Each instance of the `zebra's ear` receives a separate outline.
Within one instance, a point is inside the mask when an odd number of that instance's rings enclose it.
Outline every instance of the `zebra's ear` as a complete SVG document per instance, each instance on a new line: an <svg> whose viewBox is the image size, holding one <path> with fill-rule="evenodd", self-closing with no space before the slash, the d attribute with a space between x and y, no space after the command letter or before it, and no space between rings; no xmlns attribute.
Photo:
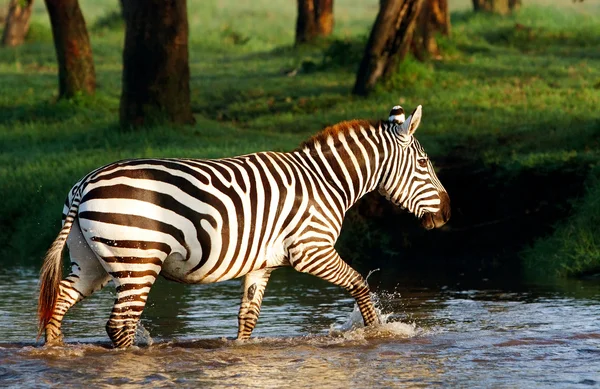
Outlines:
<svg viewBox="0 0 600 389"><path fill-rule="evenodd" d="M422 110L422 106L420 104L407 119L400 125L401 133L408 135L413 135L420 123L421 119Z"/></svg>

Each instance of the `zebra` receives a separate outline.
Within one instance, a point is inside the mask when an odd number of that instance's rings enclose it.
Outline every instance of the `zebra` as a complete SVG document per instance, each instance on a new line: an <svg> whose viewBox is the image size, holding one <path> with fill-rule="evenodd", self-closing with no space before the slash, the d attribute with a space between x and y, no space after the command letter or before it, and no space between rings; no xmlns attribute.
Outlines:
<svg viewBox="0 0 600 389"><path fill-rule="evenodd" d="M61 322L71 306L113 281L117 296L105 329L115 347L124 348L133 344L136 328L152 286L159 274L168 279L183 283L210 283L243 277L237 339L249 339L257 322L266 285L273 270L285 266L316 276L346 289L355 300L367 326L379 324L366 279L342 260L334 248L346 211L367 192L377 190L390 201L417 216L425 228L442 227L450 217L450 200L423 148L413 135L420 123L422 110L420 104L406 120L402 107L394 106L387 121L350 120L327 127L291 152L263 152L221 159L134 159L115 162L90 172L72 187L64 204L62 228L46 254L41 270L38 308L40 337L44 333L46 344L62 344ZM62 254L65 244L70 248L71 273L62 280Z"/></svg>

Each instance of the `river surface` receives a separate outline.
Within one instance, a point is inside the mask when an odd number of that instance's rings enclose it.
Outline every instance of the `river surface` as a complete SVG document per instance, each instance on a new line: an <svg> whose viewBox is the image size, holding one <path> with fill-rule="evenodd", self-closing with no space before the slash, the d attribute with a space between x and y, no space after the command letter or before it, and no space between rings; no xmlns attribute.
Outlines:
<svg viewBox="0 0 600 389"><path fill-rule="evenodd" d="M490 388L577 388L600 387L600 281L564 281L555 285L501 284L484 278L473 282L426 280L382 272L387 280L396 279L394 286L380 287L374 294L386 323L377 328L362 328L353 300L342 290L314 278L285 269L274 272L266 292L260 319L251 341L235 341L240 283L236 281L207 285L180 285L161 279L153 289L138 332L139 345L126 350L112 350L104 328L114 297L114 288L109 287L80 303L70 311L63 325L66 343L63 347L44 348L36 340L36 319L37 269L28 268L0 269L0 387L117 387L340 388L447 387ZM377 280L376 273L369 281Z"/></svg>

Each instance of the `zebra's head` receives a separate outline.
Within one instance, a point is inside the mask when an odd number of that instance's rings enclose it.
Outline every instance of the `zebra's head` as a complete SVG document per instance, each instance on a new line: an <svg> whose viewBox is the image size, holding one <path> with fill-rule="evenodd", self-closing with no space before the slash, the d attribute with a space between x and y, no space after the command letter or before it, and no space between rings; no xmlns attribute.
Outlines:
<svg viewBox="0 0 600 389"><path fill-rule="evenodd" d="M450 202L448 194L437 177L430 160L422 147L413 135L420 123L422 110L420 104L406 120L402 107L396 106L391 110L388 124L393 144L391 148L389 162L385 168L379 187L379 192L393 203L402 207L420 218L423 226L426 230L443 226L450 217Z"/></svg>

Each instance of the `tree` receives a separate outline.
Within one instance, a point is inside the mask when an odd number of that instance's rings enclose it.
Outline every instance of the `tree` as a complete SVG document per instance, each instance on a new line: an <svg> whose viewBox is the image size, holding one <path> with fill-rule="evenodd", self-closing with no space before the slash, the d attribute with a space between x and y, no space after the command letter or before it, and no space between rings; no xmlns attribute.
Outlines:
<svg viewBox="0 0 600 389"><path fill-rule="evenodd" d="M361 61L353 91L354 94L367 95L374 87L378 80L388 78L395 70L399 62L403 60L410 48L413 35L424 0L380 0L380 9L368 40L363 57Z"/></svg>
<svg viewBox="0 0 600 389"><path fill-rule="evenodd" d="M3 33L1 42L3 46L17 46L23 43L29 29L31 13L32 14L33 0L11 0L8 9L5 27Z"/></svg>
<svg viewBox="0 0 600 389"><path fill-rule="evenodd" d="M0 3L0 23L3 23L5 20L8 13L9 7L12 0L1 0Z"/></svg>
<svg viewBox="0 0 600 389"><path fill-rule="evenodd" d="M428 56L436 58L440 57L440 53L438 47L435 37L438 32L446 36L450 35L450 16L448 6L448 0L425 0L418 20L418 24L415 30L412 41L412 52L416 58L422 61Z"/></svg>
<svg viewBox="0 0 600 389"><path fill-rule="evenodd" d="M334 21L333 12L333 0L297 0L298 10L296 28L296 36L295 40L296 44L309 43L314 41L319 37L327 36L331 34L333 30Z"/></svg>
<svg viewBox="0 0 600 389"><path fill-rule="evenodd" d="M45 0L50 19L59 70L59 98L70 98L80 93L95 94L96 79L91 47L85 21L77 0Z"/></svg>
<svg viewBox="0 0 600 389"><path fill-rule="evenodd" d="M473 2L474 10L477 12L482 12L495 13L503 15L510 13L519 9L521 5L521 0L472 0Z"/></svg>
<svg viewBox="0 0 600 389"><path fill-rule="evenodd" d="M190 103L190 75L188 55L188 25L186 0L123 0L123 9L126 28L123 55L122 90L120 104L120 121L122 126L126 127L166 121L181 124L194 124Z"/></svg>

